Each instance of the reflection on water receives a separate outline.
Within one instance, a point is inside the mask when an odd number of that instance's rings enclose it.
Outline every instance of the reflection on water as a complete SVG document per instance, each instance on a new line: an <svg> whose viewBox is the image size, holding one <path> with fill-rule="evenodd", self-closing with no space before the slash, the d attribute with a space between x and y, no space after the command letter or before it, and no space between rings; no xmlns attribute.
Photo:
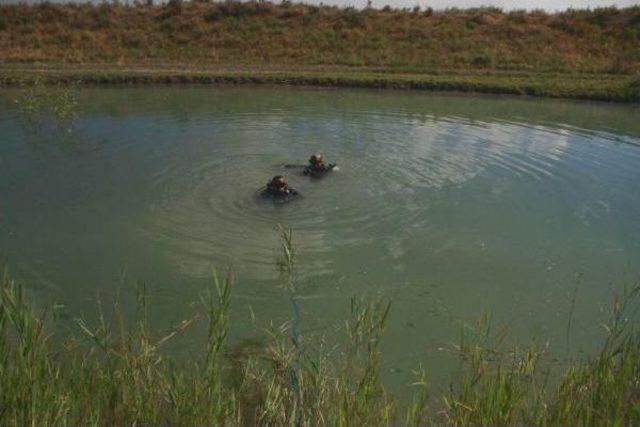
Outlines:
<svg viewBox="0 0 640 427"><path fill-rule="evenodd" d="M111 292L125 276L150 283L158 318L165 322L183 315L182 308L195 299L208 277L212 266L233 268L239 281L236 291L235 337L250 337L246 306L251 305L260 319L287 319L289 309L274 266L279 244L275 228L278 222L292 227L299 256L299 278L303 286L303 322L307 330L331 331L340 320L350 295L379 293L395 300L395 317L386 341L390 349L389 370L406 374L415 361L438 357L426 351L456 340L460 320L467 321L488 310L498 322L508 322L517 337L562 337L573 288L579 286L572 340L575 347L588 349L597 333L598 307L609 299L611 290L636 277L640 258L640 125L637 106L504 98L447 96L393 92L251 88L149 88L89 89L82 95L72 143L55 144L57 133L32 132L11 103L12 91L0 92L0 195L0 251L33 288L65 302L73 313L85 313L97 291ZM275 174L283 174L304 197L284 206L256 198L255 191ZM338 163L341 170L322 180L311 180L281 166L305 161L311 152L323 152L328 161Z"/></svg>

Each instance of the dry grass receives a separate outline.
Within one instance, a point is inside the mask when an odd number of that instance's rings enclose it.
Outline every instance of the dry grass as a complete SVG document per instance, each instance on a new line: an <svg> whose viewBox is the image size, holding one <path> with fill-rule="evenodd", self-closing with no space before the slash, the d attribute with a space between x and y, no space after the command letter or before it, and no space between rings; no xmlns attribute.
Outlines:
<svg viewBox="0 0 640 427"><path fill-rule="evenodd" d="M284 2L280 4L227 2L223 3L185 2L174 0L164 6L109 4L56 5L50 4L0 6L0 63L105 63L121 65L157 64L196 67L228 66L235 67L350 66L420 73L438 70L513 70L547 72L632 73L640 71L640 7L621 9L571 10L557 14L515 11L507 13L495 8L438 11L426 10L364 9L321 7Z"/></svg>

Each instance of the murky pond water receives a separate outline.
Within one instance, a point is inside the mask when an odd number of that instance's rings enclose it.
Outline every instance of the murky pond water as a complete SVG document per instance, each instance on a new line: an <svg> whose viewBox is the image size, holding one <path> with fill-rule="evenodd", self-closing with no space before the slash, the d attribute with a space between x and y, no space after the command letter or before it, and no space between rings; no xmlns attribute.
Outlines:
<svg viewBox="0 0 640 427"><path fill-rule="evenodd" d="M0 253L15 274L43 299L64 304L69 316L92 316L96 294L111 294L139 279L148 284L153 318L163 327L183 317L208 282L210 267L232 268L238 280L234 296L233 340L252 339L257 333L249 312L253 311L258 325L287 320L292 315L286 291L281 288L276 261L279 249L276 223L293 227L298 260L303 332L334 335L344 321L350 296L379 295L393 300L392 319L386 339L385 371L400 384L407 380L410 368L421 362L437 371L444 357L436 350L457 340L461 322L471 322L484 312L491 313L494 324L506 323L518 340L545 339L557 353L588 351L601 334L602 307L608 305L613 291L634 282L640 272L640 110L638 106L544 100L385 92L272 88L142 87L83 89L80 110L70 132L59 130L53 122L27 120L13 102L17 91L0 91ZM257 199L255 191L275 174L283 174L304 196L284 206ZM281 166L286 163L304 163L312 152L321 152L341 169L325 179L313 181Z"/></svg>

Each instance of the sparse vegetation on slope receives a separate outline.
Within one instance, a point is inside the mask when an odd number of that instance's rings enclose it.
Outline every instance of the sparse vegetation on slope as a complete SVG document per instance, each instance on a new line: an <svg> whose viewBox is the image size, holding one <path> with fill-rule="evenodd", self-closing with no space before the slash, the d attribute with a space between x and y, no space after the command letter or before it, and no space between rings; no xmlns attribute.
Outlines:
<svg viewBox="0 0 640 427"><path fill-rule="evenodd" d="M0 62L151 64L155 63L196 66L233 66L254 65L285 66L308 65L374 67L418 73L437 69L512 70L611 73L640 72L640 7L621 9L571 10L557 14L518 11L506 13L494 8L436 11L431 10L357 9L284 3L277 5L266 2L185 2L174 0L163 6L110 4L56 5L52 4L2 6L0 16Z"/></svg>
<svg viewBox="0 0 640 427"><path fill-rule="evenodd" d="M49 80L75 80L98 83L128 82L255 83L300 84L386 88L454 90L627 101L640 101L640 7L620 9L571 10L556 14L518 11L506 12L493 8L436 11L429 9L357 9L284 3L276 4L265 2L185 2L174 0L164 5L133 4L0 5L0 78L5 84L32 78L33 72L45 71Z"/></svg>

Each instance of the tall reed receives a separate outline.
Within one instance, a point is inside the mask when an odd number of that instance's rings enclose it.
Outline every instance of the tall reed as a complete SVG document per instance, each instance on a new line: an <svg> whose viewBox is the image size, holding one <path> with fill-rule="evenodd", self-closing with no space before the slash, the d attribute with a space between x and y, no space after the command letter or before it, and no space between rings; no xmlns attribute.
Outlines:
<svg viewBox="0 0 640 427"><path fill-rule="evenodd" d="M265 344L248 353L232 352L228 341L233 282L229 273L223 280L213 271L210 289L205 293L196 312L162 333L153 330L148 319L146 290L143 284L136 286L136 319L127 322L118 298L106 312L102 302L97 300L96 321L76 320L73 330L61 333L50 310L34 306L26 290L5 272L0 283L0 425L302 425L481 425L632 425L640 423L640 345L636 321L640 286L615 299L604 342L599 352L589 359L575 361L556 374L556 381L548 381L549 370L544 361L548 350L533 344L524 346L508 344L505 331L493 328L487 316L482 316L474 326L465 328L454 353L461 366L447 393L430 395L427 380L430 366L417 368L409 399L396 400L381 381L382 343L391 311L390 302L351 298L350 313L344 327L349 344L328 350L322 338L306 336L302 347L303 327L297 326L294 311L290 322L265 328ZM164 347L193 324L205 320L207 335L201 355L188 363L170 358ZM284 277L295 301L296 261L291 230L282 229Z"/></svg>

